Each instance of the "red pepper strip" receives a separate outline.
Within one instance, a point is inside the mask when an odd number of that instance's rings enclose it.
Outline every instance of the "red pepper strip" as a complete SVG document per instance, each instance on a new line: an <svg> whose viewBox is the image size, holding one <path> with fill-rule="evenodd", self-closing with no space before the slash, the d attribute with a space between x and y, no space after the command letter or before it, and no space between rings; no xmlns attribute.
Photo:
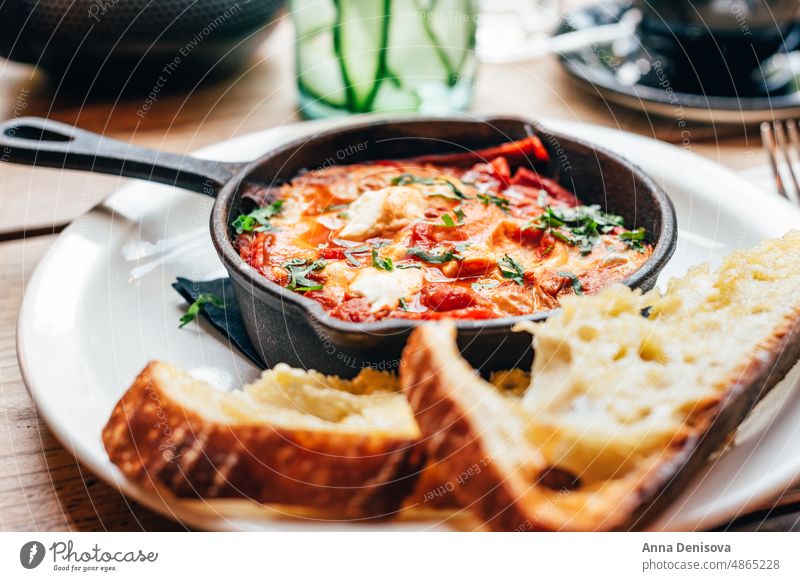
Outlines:
<svg viewBox="0 0 800 581"><path fill-rule="evenodd" d="M576 195L564 188L554 180L542 176L529 168L519 167L511 182L512 185L521 185L541 189L545 191L550 197L573 208L579 204Z"/></svg>
<svg viewBox="0 0 800 581"><path fill-rule="evenodd" d="M348 249L337 247L329 247L327 248L322 248L318 250L318 257L322 259L333 260L342 260L346 258L344 253Z"/></svg>
<svg viewBox="0 0 800 581"><path fill-rule="evenodd" d="M504 157L496 157L487 165L491 168L491 172L496 179L505 187L510 186L511 172L510 167L506 158Z"/></svg>
<svg viewBox="0 0 800 581"><path fill-rule="evenodd" d="M441 312L461 310L474 306L481 301L481 297L469 288L451 284L443 283L432 283L424 287L421 292L421 302L430 309Z"/></svg>
<svg viewBox="0 0 800 581"><path fill-rule="evenodd" d="M533 135L518 141L505 143L497 146L479 150L448 154L437 154L412 158L406 161L417 163L428 163L444 165L459 165L478 162L484 162L502 156L514 165L530 162L532 160L549 161L550 157L548 151L537 136Z"/></svg>

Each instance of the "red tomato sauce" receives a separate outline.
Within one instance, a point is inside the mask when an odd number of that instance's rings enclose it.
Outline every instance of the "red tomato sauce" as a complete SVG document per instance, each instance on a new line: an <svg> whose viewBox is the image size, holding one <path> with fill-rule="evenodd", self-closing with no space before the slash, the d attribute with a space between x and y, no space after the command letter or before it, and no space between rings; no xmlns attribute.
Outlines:
<svg viewBox="0 0 800 581"><path fill-rule="evenodd" d="M320 303L334 317L355 323L393 318L416 319L488 319L529 314L558 307L560 295L592 293L637 271L653 251L644 229L629 230L621 217L582 204L577 195L526 166L525 154L541 158L547 154L538 141L533 138L481 152L424 158L403 162L378 162L330 167L304 173L268 194L261 207L234 222L237 249L244 260L270 280Z"/></svg>

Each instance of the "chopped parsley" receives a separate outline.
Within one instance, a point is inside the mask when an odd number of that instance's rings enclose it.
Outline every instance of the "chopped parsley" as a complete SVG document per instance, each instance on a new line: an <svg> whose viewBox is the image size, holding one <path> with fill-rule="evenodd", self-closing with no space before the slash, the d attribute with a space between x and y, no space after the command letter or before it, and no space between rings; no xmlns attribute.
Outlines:
<svg viewBox="0 0 800 581"><path fill-rule="evenodd" d="M180 319L180 323L179 327L182 328L197 318L203 306L209 304L219 308L224 308L224 302L222 298L215 294L211 293L200 293L193 303L188 307L184 315Z"/></svg>
<svg viewBox="0 0 800 581"><path fill-rule="evenodd" d="M508 212L510 204L510 200L506 198L492 194L488 193L484 193L482 194L478 194L479 201L485 205L493 204L505 212Z"/></svg>
<svg viewBox="0 0 800 581"><path fill-rule="evenodd" d="M456 219L454 220L452 216L448 213L443 214L441 217L442 222L437 225L447 227L454 227L464 224L465 215L460 204L453 210L453 214Z"/></svg>
<svg viewBox="0 0 800 581"><path fill-rule="evenodd" d="M372 248L372 266L377 269L380 270L390 271L394 270L393 260L389 257L385 258L380 257L379 253L377 248Z"/></svg>
<svg viewBox="0 0 800 581"><path fill-rule="evenodd" d="M391 184L397 186L403 186L416 183L424 183L422 179L409 173L404 173L395 177L391 180Z"/></svg>
<svg viewBox="0 0 800 581"><path fill-rule="evenodd" d="M305 292L319 290L323 288L323 284L306 277L313 271L325 269L327 262L322 259L311 261L307 259L296 258L283 263L282 267L288 271L290 279L287 288L294 291L301 292Z"/></svg>
<svg viewBox="0 0 800 581"><path fill-rule="evenodd" d="M547 232L561 241L578 248L582 254L588 254L599 241L602 234L607 234L615 228L624 226L624 219L620 216L603 212L598 205L557 208L547 205L544 213L527 224L525 228L534 228Z"/></svg>
<svg viewBox="0 0 800 581"><path fill-rule="evenodd" d="M362 265L361 261L353 255L360 253L365 253L370 251L370 246L366 245L362 245L360 246L352 247L344 251L344 255L348 263L353 266L358 267Z"/></svg>
<svg viewBox="0 0 800 581"><path fill-rule="evenodd" d="M403 186L416 183L423 183L421 178L409 173L404 173L395 177L391 180L391 184L397 186Z"/></svg>
<svg viewBox="0 0 800 581"><path fill-rule="evenodd" d="M638 229L621 233L619 237L629 248L640 253L644 252L644 247L643 243L646 237L646 232L644 228L640 227Z"/></svg>
<svg viewBox="0 0 800 581"><path fill-rule="evenodd" d="M507 254L503 258L499 260L497 264L503 277L510 280L523 287L525 283L524 278L524 267L515 259Z"/></svg>
<svg viewBox="0 0 800 581"><path fill-rule="evenodd" d="M458 244L452 249L436 254L429 252L417 247L412 247L407 250L408 255L416 257L425 262L432 264L443 264L452 261L460 261L465 258L460 253L467 249L468 244Z"/></svg>
<svg viewBox="0 0 800 581"><path fill-rule="evenodd" d="M555 274L562 277L568 278L570 279L573 290L576 295L582 295L583 286L579 278L574 274L570 272L566 271L560 271Z"/></svg>
<svg viewBox="0 0 800 581"><path fill-rule="evenodd" d="M283 200L277 200L266 206L257 208L247 214L241 214L233 221L232 226L238 235L247 232L264 232L273 228L269 223L269 219L280 213L284 202Z"/></svg>
<svg viewBox="0 0 800 581"><path fill-rule="evenodd" d="M413 184L419 184L431 186L447 186L450 191L446 194L437 193L435 194L426 193L426 195L437 196L458 200L469 199L456 185L449 180L443 177L425 178L419 177L409 173L404 173L392 179L391 184L402 186Z"/></svg>
<svg viewBox="0 0 800 581"><path fill-rule="evenodd" d="M455 221L453 219L450 215L446 213L442 215L442 225L446 227L455 227L456 225Z"/></svg>

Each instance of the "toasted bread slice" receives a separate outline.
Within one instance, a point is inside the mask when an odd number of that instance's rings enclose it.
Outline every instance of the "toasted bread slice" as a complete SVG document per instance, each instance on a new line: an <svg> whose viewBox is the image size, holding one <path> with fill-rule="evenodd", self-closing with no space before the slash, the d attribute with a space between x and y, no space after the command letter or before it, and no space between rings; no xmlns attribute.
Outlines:
<svg viewBox="0 0 800 581"><path fill-rule="evenodd" d="M385 516L397 510L412 488L424 461L424 452L418 444L419 432L406 398L398 390L396 377L367 369L351 382L278 365L241 391L222 393L165 363L155 361L148 364L116 406L104 430L103 440L110 459L129 478L145 485L167 489L179 497L198 498L244 498L258 502L318 508L347 517Z"/></svg>
<svg viewBox="0 0 800 581"><path fill-rule="evenodd" d="M644 295L617 284L591 297L567 297L560 313L533 327L535 356L530 387L519 397L498 393L459 356L452 324L422 326L412 334L403 357L401 379L428 447L429 460L459 483L452 492L494 530L620 530L643 527L727 438L761 397L784 377L800 356L800 233L793 232L748 251L731 254L715 273L704 265L671 282L663 296L654 291Z"/></svg>

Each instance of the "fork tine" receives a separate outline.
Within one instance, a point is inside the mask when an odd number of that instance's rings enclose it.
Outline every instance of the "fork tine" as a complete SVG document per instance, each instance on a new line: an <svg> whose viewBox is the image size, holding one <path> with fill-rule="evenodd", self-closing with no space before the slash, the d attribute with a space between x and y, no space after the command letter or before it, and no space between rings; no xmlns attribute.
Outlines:
<svg viewBox="0 0 800 581"><path fill-rule="evenodd" d="M800 183L794 170L790 154L788 141L786 135L783 123L776 120L774 123L774 129L779 153L787 167L792 187L786 189L787 198L794 203L798 204L798 196L800 196Z"/></svg>
<svg viewBox="0 0 800 581"><path fill-rule="evenodd" d="M766 154L770 164L775 181L775 185L778 192L781 196L788 198L781 174L779 170L777 146L772 126L769 122L763 122L760 127L763 148Z"/></svg>
<svg viewBox="0 0 800 581"><path fill-rule="evenodd" d="M793 158L790 162L790 167L796 167L800 158L800 134L798 133L797 122L793 119L789 119L784 122L789 138L789 148ZM795 204L800 205L800 187L793 193L795 194L792 200Z"/></svg>

